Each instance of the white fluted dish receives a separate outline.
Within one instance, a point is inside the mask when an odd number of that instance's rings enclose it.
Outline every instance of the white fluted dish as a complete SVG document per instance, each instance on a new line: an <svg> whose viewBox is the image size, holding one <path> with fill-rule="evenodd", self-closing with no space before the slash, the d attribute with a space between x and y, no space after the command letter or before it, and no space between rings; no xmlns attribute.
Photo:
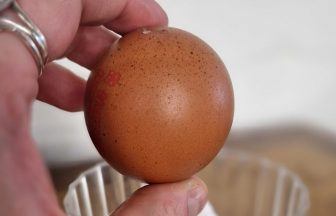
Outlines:
<svg viewBox="0 0 336 216"><path fill-rule="evenodd" d="M205 183L212 185L209 188L209 197L218 215L243 216L307 216L310 204L308 190L298 176L283 166L277 165L268 160L235 150L226 149L221 151L209 167L204 170L208 175L215 176ZM68 216L108 216L124 201L136 190L146 184L136 180L122 175L104 162L102 162L82 173L75 181L71 183L64 199L64 204L65 210ZM208 204L202 215L212 216L216 214L212 211L212 207Z"/></svg>

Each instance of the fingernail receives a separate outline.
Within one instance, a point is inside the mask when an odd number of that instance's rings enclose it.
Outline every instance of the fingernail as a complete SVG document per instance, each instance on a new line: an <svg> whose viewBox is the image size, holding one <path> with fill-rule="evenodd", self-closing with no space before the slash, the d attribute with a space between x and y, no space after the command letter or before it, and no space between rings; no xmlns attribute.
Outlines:
<svg viewBox="0 0 336 216"><path fill-rule="evenodd" d="M206 193L207 193L205 188L202 184L202 183L194 179L193 178L189 184L188 199L188 215L191 216L196 216L204 205L205 203Z"/></svg>

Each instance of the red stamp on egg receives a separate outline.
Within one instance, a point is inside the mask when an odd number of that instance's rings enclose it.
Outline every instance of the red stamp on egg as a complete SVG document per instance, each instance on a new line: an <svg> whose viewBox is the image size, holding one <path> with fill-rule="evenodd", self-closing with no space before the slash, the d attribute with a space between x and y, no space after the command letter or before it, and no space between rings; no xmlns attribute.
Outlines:
<svg viewBox="0 0 336 216"><path fill-rule="evenodd" d="M99 90L96 95L95 100L97 105L102 106L104 105L107 98L107 95L105 91L101 90Z"/></svg>
<svg viewBox="0 0 336 216"><path fill-rule="evenodd" d="M110 85L112 87L116 85L120 79L121 77L120 73L116 72L110 71L107 76L106 80L109 86Z"/></svg>

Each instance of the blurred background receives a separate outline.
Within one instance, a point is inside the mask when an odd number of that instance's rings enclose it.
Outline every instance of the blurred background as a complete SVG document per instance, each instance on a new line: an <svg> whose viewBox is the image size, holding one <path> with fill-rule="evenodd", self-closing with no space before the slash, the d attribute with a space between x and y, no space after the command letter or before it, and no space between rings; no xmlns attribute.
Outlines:
<svg viewBox="0 0 336 216"><path fill-rule="evenodd" d="M198 0L170 1L158 0L167 12L172 26L184 29L195 34L211 45L224 60L232 79L235 95L235 120L226 147L240 149L269 158L274 161L285 165L299 174L307 185L311 193L312 211L311 215L334 215L336 211L336 128L336 27L336 0L285 0L281 1L257 0L253 1L245 0L230 1L226 0L216 0L204 1ZM89 138L82 113L68 113L36 101L34 106L33 119L33 134L43 155L50 167L58 167L98 160L99 157ZM67 66L85 79L88 75L88 71L66 60L60 60L62 64Z"/></svg>

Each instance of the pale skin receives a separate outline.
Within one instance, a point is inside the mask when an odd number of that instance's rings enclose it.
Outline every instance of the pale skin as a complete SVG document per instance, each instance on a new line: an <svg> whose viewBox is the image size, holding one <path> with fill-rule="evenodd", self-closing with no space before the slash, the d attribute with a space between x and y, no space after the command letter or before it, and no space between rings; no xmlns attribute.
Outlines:
<svg viewBox="0 0 336 216"><path fill-rule="evenodd" d="M67 69L51 62L64 56L89 69L95 65L98 59L118 37L107 29L123 34L143 26L167 25L167 16L157 3L152 0L19 0L18 2L47 38L50 61L45 68L42 77L38 78L38 72L34 61L29 51L18 38L11 33L0 32L0 215L55 216L65 215L57 202L54 190L47 169L38 152L30 133L31 106L36 98L59 108L69 111L82 111L85 81L76 76ZM197 215L205 204L207 191L206 187L200 179L194 177L182 182L157 185L151 185L139 190L128 200L117 209L112 215L133 215L137 216L160 215L166 216L171 215Z"/></svg>

